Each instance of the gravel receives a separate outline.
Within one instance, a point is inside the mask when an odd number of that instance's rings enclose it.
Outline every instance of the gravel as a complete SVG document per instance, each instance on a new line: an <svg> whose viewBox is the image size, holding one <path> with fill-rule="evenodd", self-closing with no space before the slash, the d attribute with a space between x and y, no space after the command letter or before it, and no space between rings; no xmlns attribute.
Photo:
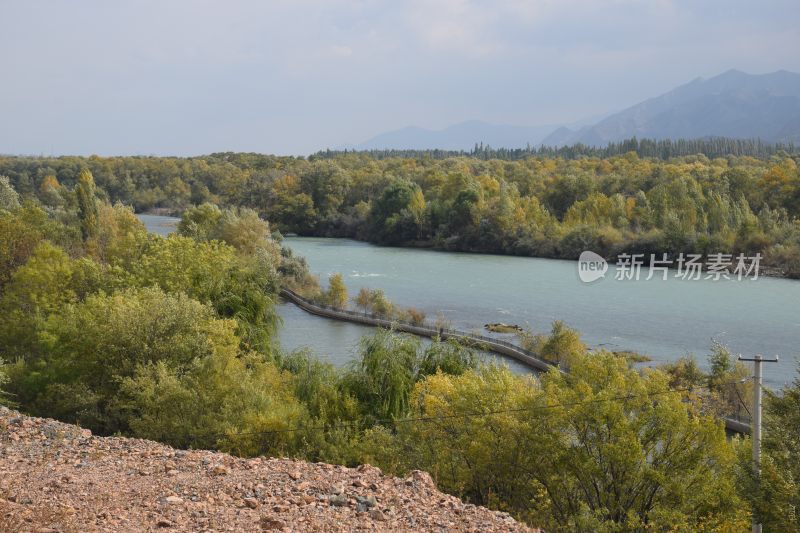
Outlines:
<svg viewBox="0 0 800 533"><path fill-rule="evenodd" d="M353 468L281 458L244 459L213 451L179 450L148 440L92 436L90 431L51 420L29 417L0 406L0 531L70 532L185 531L334 531L388 530L401 531L534 531L512 519L509 515L468 504L438 491L427 472L414 471L405 479L383 475L379 468L365 465Z"/></svg>

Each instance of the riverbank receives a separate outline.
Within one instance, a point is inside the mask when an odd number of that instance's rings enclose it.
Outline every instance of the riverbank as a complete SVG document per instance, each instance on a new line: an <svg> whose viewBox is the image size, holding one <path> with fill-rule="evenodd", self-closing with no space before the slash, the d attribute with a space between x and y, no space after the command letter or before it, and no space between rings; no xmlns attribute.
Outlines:
<svg viewBox="0 0 800 533"><path fill-rule="evenodd" d="M323 233L317 234L292 235L299 237L316 238L347 239L379 247L413 249L443 252L501 256L506 257L517 257L565 261L577 264L579 257L575 255L568 256L558 255L533 255L521 250L517 252L498 249L486 249L478 247L464 246L444 239L430 240L417 240L391 244L385 244L361 238L358 234L332 235ZM766 264L759 264L759 276L795 280L800 280L800 266L795 273ZM626 250L622 250L618 253L643 253L648 259L651 252L660 257L662 252L643 251L631 250L629 246ZM611 264L616 262L617 254L612 254L603 258ZM669 272L677 272L677 267L668 267ZM646 271L648 265L644 264L641 270Z"/></svg>

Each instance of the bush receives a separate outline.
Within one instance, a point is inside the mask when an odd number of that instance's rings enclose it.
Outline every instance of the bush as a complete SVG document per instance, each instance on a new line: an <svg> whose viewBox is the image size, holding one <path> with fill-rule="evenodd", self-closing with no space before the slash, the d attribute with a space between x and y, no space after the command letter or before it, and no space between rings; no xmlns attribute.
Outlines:
<svg viewBox="0 0 800 533"><path fill-rule="evenodd" d="M127 290L114 295L93 295L77 305L65 307L48 318L41 331L41 355L25 360L25 373L14 385L21 402L37 415L50 416L57 412L60 419L85 425L103 434L127 429L126 421L113 412L112 404L118 393L121 380L135 375L139 367L160 363L177 372L187 371L197 360L208 358L222 351L237 353L239 341L235 334L235 321L217 319L213 309L184 295L169 295L157 288Z"/></svg>
<svg viewBox="0 0 800 533"><path fill-rule="evenodd" d="M553 322L550 335L541 347L540 355L545 359L559 364L562 367L569 368L574 361L585 354L587 349L586 345L581 341L578 332L569 328L561 321Z"/></svg>

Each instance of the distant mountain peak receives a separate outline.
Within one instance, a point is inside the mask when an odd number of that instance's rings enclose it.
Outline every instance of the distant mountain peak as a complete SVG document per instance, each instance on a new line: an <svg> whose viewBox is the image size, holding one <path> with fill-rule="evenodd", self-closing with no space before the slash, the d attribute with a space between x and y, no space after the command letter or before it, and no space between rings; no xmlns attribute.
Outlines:
<svg viewBox="0 0 800 533"><path fill-rule="evenodd" d="M600 146L634 137L660 139L720 137L743 138L759 138L768 142L800 142L800 74L784 70L758 75L732 68L709 78L699 77L658 96L647 99L619 112L568 126L562 125L520 126L490 123L479 119L470 119L439 129L430 129L413 125L380 134L357 145L347 145L348 149L364 150L377 149L421 149L470 150L477 144L499 148L521 148L541 145L560 146L578 143Z"/></svg>
<svg viewBox="0 0 800 533"><path fill-rule="evenodd" d="M471 119L437 130L427 129L416 126L409 126L380 134L355 146L356 150L387 149L436 149L468 151L481 144L499 148L523 148L529 145L539 145L544 137L556 129L557 125L529 126L520 126L495 124L475 119Z"/></svg>
<svg viewBox="0 0 800 533"><path fill-rule="evenodd" d="M744 138L758 138L770 142L800 142L800 74L783 70L761 75L749 74L737 69L731 69L709 79L697 78L657 97L648 99L568 135L563 131L554 132L543 140L543 144L557 146L579 143L594 145L603 145L633 137L663 139L719 137Z"/></svg>

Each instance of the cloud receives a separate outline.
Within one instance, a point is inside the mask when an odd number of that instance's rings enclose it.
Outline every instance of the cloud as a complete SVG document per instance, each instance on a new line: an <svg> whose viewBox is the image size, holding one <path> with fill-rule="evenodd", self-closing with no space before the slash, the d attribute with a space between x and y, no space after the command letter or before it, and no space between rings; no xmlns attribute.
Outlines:
<svg viewBox="0 0 800 533"><path fill-rule="evenodd" d="M338 57L349 57L353 55L353 49L348 46L334 45L329 47L328 48L328 52L332 55Z"/></svg>

